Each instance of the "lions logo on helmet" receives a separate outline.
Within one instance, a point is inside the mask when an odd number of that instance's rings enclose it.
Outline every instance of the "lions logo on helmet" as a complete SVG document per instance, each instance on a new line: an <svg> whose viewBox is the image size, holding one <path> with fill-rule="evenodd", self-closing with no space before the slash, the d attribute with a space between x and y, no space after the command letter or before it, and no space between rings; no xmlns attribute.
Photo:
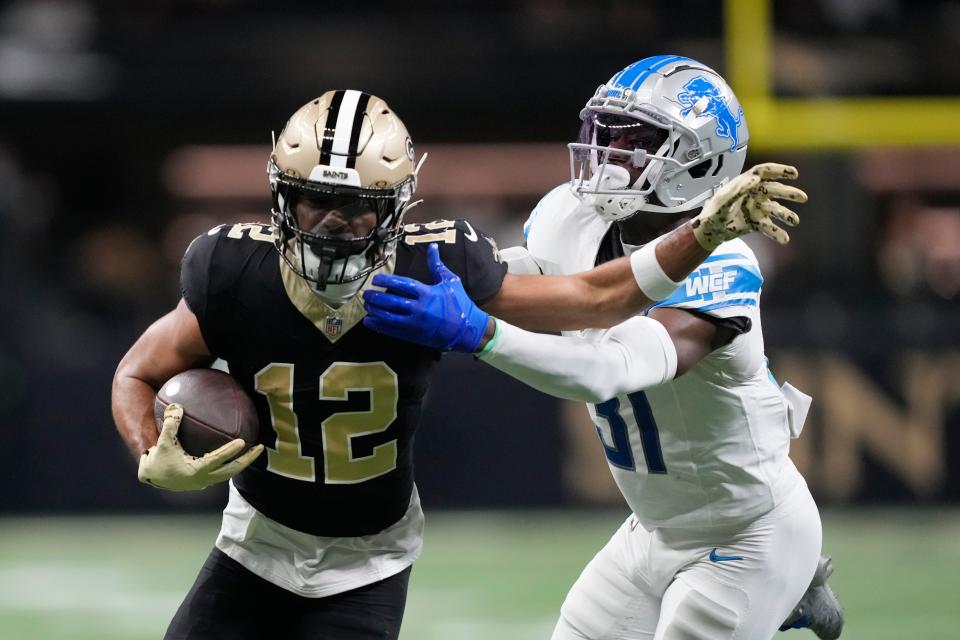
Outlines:
<svg viewBox="0 0 960 640"><path fill-rule="evenodd" d="M405 126L381 98L355 90L328 91L292 114L276 143L268 163L268 173L273 199L272 215L277 248L286 264L318 292L326 291L329 285L352 283L345 295L355 293L367 275L387 262L393 253L402 230L402 217L416 187L413 145Z"/></svg>
<svg viewBox="0 0 960 640"><path fill-rule="evenodd" d="M743 112L742 107L735 118L719 89L702 76L697 76L684 85L684 91L677 95L677 100L686 107L681 111L681 115L685 116L692 110L699 108L698 113L706 113L711 115L716 119L717 125L716 132L718 136L731 139L730 149L735 149L739 140L738 130L742 121ZM703 99L706 103L703 109L698 107Z"/></svg>
<svg viewBox="0 0 960 640"><path fill-rule="evenodd" d="M571 188L580 199L594 206L599 215L608 220L623 220L641 212L684 212L702 205L719 186L740 173L744 163L749 135L739 102L722 77L704 64L683 56L661 55L640 60L621 70L599 88L580 113L582 124L577 141L570 144Z"/></svg>

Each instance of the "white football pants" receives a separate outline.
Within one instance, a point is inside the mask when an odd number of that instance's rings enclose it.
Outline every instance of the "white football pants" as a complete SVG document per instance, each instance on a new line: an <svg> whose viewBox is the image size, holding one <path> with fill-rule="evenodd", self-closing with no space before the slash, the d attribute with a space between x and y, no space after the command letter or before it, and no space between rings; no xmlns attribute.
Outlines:
<svg viewBox="0 0 960 640"><path fill-rule="evenodd" d="M764 516L736 530L661 529L648 532L631 516L586 567L565 598L552 640L609 640L642 639L667 640L770 640L806 591L816 569L821 547L821 525L819 512L805 484L801 482L786 500Z"/></svg>

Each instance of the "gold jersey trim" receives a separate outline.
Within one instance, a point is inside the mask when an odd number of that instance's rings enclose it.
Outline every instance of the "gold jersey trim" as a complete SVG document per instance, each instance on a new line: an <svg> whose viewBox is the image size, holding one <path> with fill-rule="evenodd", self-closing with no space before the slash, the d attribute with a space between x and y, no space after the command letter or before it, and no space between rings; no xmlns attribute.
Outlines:
<svg viewBox="0 0 960 640"><path fill-rule="evenodd" d="M283 259L279 257L281 274L284 287L288 297L300 313L316 327L331 343L335 343L360 322L366 314L361 293L373 287L372 282L373 276L379 273L392 274L395 266L395 255L392 255L385 264L369 275L360 290L339 308L332 307L325 303L303 278L297 275Z"/></svg>

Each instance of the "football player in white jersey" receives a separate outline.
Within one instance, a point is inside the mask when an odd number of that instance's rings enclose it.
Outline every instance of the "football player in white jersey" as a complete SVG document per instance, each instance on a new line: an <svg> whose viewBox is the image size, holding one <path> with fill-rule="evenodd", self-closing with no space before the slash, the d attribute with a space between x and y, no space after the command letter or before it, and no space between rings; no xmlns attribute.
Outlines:
<svg viewBox="0 0 960 640"><path fill-rule="evenodd" d="M223 224L197 238L187 250L181 270L182 300L147 329L118 364L111 404L119 433L138 463L140 481L165 490L192 491L231 479L230 496L216 544L164 636L171 639L331 638L349 640L397 638L405 605L411 564L421 551L423 518L413 474L413 435L438 352L376 335L359 323L364 314L360 295L375 272L429 279L427 243L443 242L439 254L463 280L461 284L490 314L543 330L615 324L650 305L643 283L634 281L633 257L614 260L584 274L551 278L511 276L488 238L463 219L402 226L402 215L410 207L419 171L407 128L382 99L362 91L341 89L324 93L296 110L277 139L268 162L273 224ZM253 399L260 417L260 444L232 460L244 444L238 439L198 459L186 453L176 437L184 407L169 405L159 434L153 410L156 391L178 372L210 365L219 356L228 363L231 374ZM682 278L708 256L689 227L667 233L646 265L654 273ZM732 209L720 207L705 225L748 231L766 220L763 213L748 225ZM346 388L369 404L361 416L341 402ZM489 321L482 312L470 335L481 337Z"/></svg>
<svg viewBox="0 0 960 640"><path fill-rule="evenodd" d="M774 199L805 201L804 193L775 180L797 176L791 167L764 164L740 176L749 135L738 101L725 81L709 67L681 56L655 56L630 65L600 87L581 113L580 140L570 145L572 178L546 195L525 224L526 247L502 251L513 272L566 276L630 253L636 277L655 304L648 312L609 329L566 332L561 336L534 334L491 318L485 336L464 348L457 325L461 317L478 324L477 310L431 251L437 285L429 287L388 277L379 281L389 292L367 292L367 326L441 349L455 343L523 382L555 396L587 402L615 480L634 512L584 570L565 600L553 637L558 640L624 638L768 639L779 628L810 626L821 638L838 638L843 623L839 604L825 583L830 564L820 557L821 527L818 511L804 481L788 456L790 438L798 436L811 399L788 384L780 386L767 368L759 311L762 277L755 255L738 236L750 225L781 243L789 238L769 217L793 225L797 217ZM648 268L660 233L688 223L703 248L714 253L682 283L673 283ZM739 213L737 224L712 225L718 206Z"/></svg>

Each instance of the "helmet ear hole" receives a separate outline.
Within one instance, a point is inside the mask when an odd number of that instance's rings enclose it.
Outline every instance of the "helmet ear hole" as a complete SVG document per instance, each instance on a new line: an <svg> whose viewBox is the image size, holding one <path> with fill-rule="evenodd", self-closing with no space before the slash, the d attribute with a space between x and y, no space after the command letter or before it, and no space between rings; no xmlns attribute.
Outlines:
<svg viewBox="0 0 960 640"><path fill-rule="evenodd" d="M690 168L688 171L691 177L696 178L702 178L712 167L715 159L708 159Z"/></svg>
<svg viewBox="0 0 960 640"><path fill-rule="evenodd" d="M716 167L711 174L712 176L716 176L722 167L723 166L725 154L720 154L717 158L717 162Z"/></svg>

